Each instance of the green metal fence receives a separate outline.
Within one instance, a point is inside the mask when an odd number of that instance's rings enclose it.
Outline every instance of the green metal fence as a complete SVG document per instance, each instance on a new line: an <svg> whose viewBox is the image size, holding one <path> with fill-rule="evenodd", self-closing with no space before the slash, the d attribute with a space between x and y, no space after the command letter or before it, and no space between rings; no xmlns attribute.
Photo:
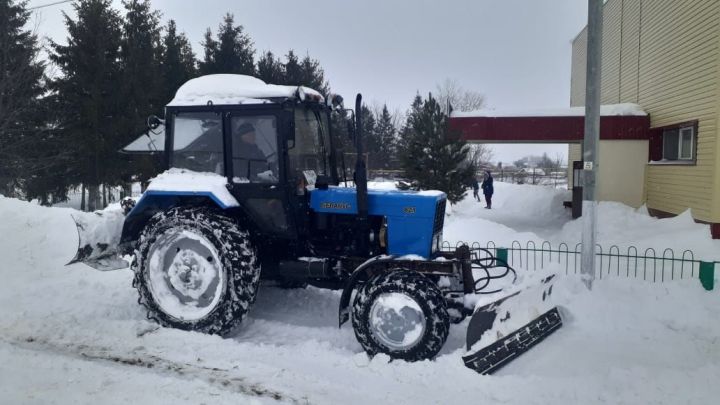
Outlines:
<svg viewBox="0 0 720 405"><path fill-rule="evenodd" d="M598 244L596 248L596 278L601 279L611 277L623 277L640 279L652 282L664 282L685 279L699 279L706 289L713 289L715 265L719 262L709 262L698 259L690 249L677 253L672 249L664 249L659 255L657 250L650 248L642 250L634 246L622 248L614 244L607 249ZM458 242L455 246L445 242L442 250L452 250L465 243L472 248L486 249L497 257L505 261L513 268L532 271L549 267L562 270L567 274L580 274L582 244L578 243L573 246L563 243L554 246L548 241L539 242L529 241L524 244L514 240L509 247L497 246L492 240L483 245L477 242L470 243ZM480 256L488 254L480 251Z"/></svg>

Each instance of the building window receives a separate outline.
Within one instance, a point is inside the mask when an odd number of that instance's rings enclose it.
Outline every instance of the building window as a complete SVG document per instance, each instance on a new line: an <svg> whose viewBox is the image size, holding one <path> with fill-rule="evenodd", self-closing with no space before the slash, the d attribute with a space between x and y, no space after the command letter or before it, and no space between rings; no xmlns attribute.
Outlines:
<svg viewBox="0 0 720 405"><path fill-rule="evenodd" d="M663 159L669 161L690 161L695 160L695 126L686 126L664 129L663 132Z"/></svg>

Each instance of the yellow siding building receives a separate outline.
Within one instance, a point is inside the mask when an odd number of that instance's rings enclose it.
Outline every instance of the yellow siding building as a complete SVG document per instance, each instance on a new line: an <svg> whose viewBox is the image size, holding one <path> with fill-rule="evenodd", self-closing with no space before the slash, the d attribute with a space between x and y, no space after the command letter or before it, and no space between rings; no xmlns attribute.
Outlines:
<svg viewBox="0 0 720 405"><path fill-rule="evenodd" d="M601 100L603 104L630 103L638 104L649 113L651 124L650 157L644 171L644 200L654 215L676 215L689 208L697 221L711 223L714 237L720 237L720 143L718 137L720 114L720 0L608 0L604 7ZM571 106L584 106L587 33L585 28L572 42ZM570 159L580 154L579 146L570 149Z"/></svg>

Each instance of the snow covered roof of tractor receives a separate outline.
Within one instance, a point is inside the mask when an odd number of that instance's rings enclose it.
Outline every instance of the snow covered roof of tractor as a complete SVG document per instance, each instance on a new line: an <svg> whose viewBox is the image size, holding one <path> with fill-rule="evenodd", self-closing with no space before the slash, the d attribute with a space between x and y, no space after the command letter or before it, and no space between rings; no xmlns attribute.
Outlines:
<svg viewBox="0 0 720 405"><path fill-rule="evenodd" d="M176 93L175 97L167 106L183 106L206 105L210 103L218 105L237 104L259 104L272 102L277 99L296 98L302 101L324 101L323 96L316 90L302 86L295 86L267 84L263 81L251 76L232 74L215 74L203 76L190 80L181 86Z"/></svg>

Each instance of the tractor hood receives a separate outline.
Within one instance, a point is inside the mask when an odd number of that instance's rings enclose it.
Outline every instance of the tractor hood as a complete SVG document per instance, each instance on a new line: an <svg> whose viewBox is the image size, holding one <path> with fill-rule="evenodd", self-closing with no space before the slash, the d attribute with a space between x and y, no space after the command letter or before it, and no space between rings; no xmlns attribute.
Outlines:
<svg viewBox="0 0 720 405"><path fill-rule="evenodd" d="M368 189L368 210L370 216L380 216L387 219L388 231L388 253L395 256L416 255L428 258L440 245L445 211L446 197L445 193L438 191L405 191ZM316 189L311 191L310 205L312 210L318 213L358 215L356 188L330 187L326 189Z"/></svg>

